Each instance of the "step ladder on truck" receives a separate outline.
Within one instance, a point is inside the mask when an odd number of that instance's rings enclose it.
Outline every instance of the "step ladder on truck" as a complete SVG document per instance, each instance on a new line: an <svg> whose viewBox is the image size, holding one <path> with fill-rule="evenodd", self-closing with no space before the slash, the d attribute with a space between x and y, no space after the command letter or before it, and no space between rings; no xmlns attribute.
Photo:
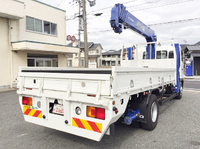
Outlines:
<svg viewBox="0 0 200 149"><path fill-rule="evenodd" d="M110 69L68 68L21 67L18 76L17 92L19 96L19 101L25 121L79 136L93 140L100 141L105 134L110 135L114 134L115 128L115 122L122 118L125 124L130 125L134 122L140 124L141 127L148 130L153 130L156 126L158 122L159 108L159 104L161 105L167 101L175 98L182 99L183 82L183 66L180 46L172 41L162 42L157 42L155 32L127 11L123 4L117 4L112 8L110 24L116 33L121 33L123 28L131 29L145 37L147 43L141 44L137 44L123 48L121 54L121 66L115 66Z"/></svg>

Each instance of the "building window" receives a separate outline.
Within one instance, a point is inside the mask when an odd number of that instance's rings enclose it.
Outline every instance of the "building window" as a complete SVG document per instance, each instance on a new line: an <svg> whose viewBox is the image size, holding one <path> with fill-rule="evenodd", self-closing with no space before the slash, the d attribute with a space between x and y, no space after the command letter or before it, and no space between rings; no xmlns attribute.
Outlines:
<svg viewBox="0 0 200 149"><path fill-rule="evenodd" d="M99 52L98 48L96 51L97 55Z"/></svg>
<svg viewBox="0 0 200 149"><path fill-rule="evenodd" d="M42 33L46 34L57 35L57 24L46 21L45 21L38 19L32 17L26 16L26 29L29 31L33 31Z"/></svg>
<svg viewBox="0 0 200 149"><path fill-rule="evenodd" d="M83 67L84 67L84 60L81 60L80 62L80 66Z"/></svg>
<svg viewBox="0 0 200 149"><path fill-rule="evenodd" d="M89 52L90 54L94 54L94 50L90 50Z"/></svg>
<svg viewBox="0 0 200 149"><path fill-rule="evenodd" d="M73 54L67 54L67 56L66 54L67 58L73 58Z"/></svg>
<svg viewBox="0 0 200 149"><path fill-rule="evenodd" d="M28 67L58 67L58 60L57 55L49 55L33 54L29 54L28 52L27 57L28 57L27 59L27 63Z"/></svg>
<svg viewBox="0 0 200 149"><path fill-rule="evenodd" d="M120 65L120 61L118 61L119 66Z"/></svg>
<svg viewBox="0 0 200 149"><path fill-rule="evenodd" d="M102 65L105 66L106 66L106 61L102 61Z"/></svg>
<svg viewBox="0 0 200 149"><path fill-rule="evenodd" d="M39 59L36 59L36 67L46 67L44 65L44 61Z"/></svg>
<svg viewBox="0 0 200 149"><path fill-rule="evenodd" d="M58 60L56 59L52 59L52 66L54 67L58 67Z"/></svg>
<svg viewBox="0 0 200 149"><path fill-rule="evenodd" d="M47 67L52 67L52 60L45 60L44 62L44 66Z"/></svg>
<svg viewBox="0 0 200 149"><path fill-rule="evenodd" d="M42 20L36 19L35 20L35 31L40 32L42 32Z"/></svg>
<svg viewBox="0 0 200 149"><path fill-rule="evenodd" d="M57 24L51 23L51 34L53 35L57 35Z"/></svg>
<svg viewBox="0 0 200 149"><path fill-rule="evenodd" d="M68 67L72 67L72 60L68 60L67 63L67 65Z"/></svg>
<svg viewBox="0 0 200 149"><path fill-rule="evenodd" d="M44 21L44 33L49 34L50 34L50 22Z"/></svg>
<svg viewBox="0 0 200 149"><path fill-rule="evenodd" d="M111 64L113 66L115 66L115 61L112 61Z"/></svg>
<svg viewBox="0 0 200 149"><path fill-rule="evenodd" d="M28 66L30 67L34 67L35 65L35 59L28 59Z"/></svg>
<svg viewBox="0 0 200 149"><path fill-rule="evenodd" d="M26 17L26 24L27 30L34 31L34 18L30 17Z"/></svg>

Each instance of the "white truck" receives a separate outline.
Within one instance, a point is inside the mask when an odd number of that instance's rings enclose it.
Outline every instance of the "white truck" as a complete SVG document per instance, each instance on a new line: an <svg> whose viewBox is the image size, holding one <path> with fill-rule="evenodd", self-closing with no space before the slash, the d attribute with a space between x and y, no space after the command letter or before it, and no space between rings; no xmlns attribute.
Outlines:
<svg viewBox="0 0 200 149"><path fill-rule="evenodd" d="M90 139L100 141L104 134L112 135L115 130L114 126L115 122L122 118L125 124L130 125L132 122L140 124L143 129L152 130L157 126L159 111L159 104L161 105L165 102L174 98L181 99L183 86L183 68L181 50L178 44L174 44L173 41L167 42L160 42L154 41L143 44L137 44L133 46L124 47L121 52L121 66L115 66L110 69L68 68L21 67L18 76L17 92L19 95L19 101L24 117L25 121L61 131ZM131 25L125 21L123 25L130 28ZM117 9L122 4L117 4L113 9ZM134 57L132 52L135 48ZM118 29L114 28L115 32ZM111 16L111 22L113 22ZM136 18L130 18L133 20ZM156 38L152 36L154 40Z"/></svg>

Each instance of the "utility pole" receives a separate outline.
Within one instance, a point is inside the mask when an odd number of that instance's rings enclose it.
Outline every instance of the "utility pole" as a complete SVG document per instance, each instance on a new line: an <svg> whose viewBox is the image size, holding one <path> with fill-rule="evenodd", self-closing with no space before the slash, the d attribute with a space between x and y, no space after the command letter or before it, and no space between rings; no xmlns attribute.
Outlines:
<svg viewBox="0 0 200 149"><path fill-rule="evenodd" d="M81 19L80 14L81 4L81 0L78 1L79 5L79 19L78 32L78 41L79 47L78 60L78 67L80 67L80 61L81 59L80 60L81 50L80 52L81 48L80 46L81 44L81 33L80 35L81 27Z"/></svg>
<svg viewBox="0 0 200 149"><path fill-rule="evenodd" d="M86 0L82 0L83 4L83 17L84 31L84 45L85 53L84 51L85 63L85 68L88 68L88 50L87 41L88 43L87 38L87 27L86 12Z"/></svg>

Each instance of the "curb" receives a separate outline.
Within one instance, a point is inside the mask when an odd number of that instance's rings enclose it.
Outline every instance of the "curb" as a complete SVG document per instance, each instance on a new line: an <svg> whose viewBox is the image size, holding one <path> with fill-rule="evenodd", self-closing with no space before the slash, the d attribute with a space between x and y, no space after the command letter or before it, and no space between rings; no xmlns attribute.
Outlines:
<svg viewBox="0 0 200 149"><path fill-rule="evenodd" d="M196 77L191 76L193 77L188 77L186 76L182 78L187 79L195 79L200 80L200 77L198 77L200 76Z"/></svg>
<svg viewBox="0 0 200 149"><path fill-rule="evenodd" d="M200 92L200 89L192 88L187 88L182 90L185 91L196 92Z"/></svg>
<svg viewBox="0 0 200 149"><path fill-rule="evenodd" d="M8 89L0 89L0 93L4 92L15 91L18 89L14 88L10 88Z"/></svg>

